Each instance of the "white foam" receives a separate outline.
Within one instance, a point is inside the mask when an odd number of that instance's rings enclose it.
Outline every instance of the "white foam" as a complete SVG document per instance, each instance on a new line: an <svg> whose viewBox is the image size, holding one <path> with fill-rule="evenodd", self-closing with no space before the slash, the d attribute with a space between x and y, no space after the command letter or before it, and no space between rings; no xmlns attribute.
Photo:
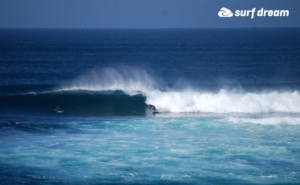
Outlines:
<svg viewBox="0 0 300 185"><path fill-rule="evenodd" d="M193 90L178 91L164 92L151 92L147 94L147 102L156 106L161 111L178 113L183 112L200 112L223 113L262 113L277 112L300 113L300 96L298 91L288 92L276 92L276 91L265 93L241 93L228 91L221 89L218 93L206 92L201 92Z"/></svg>
<svg viewBox="0 0 300 185"><path fill-rule="evenodd" d="M296 125L300 124L300 117L290 117L284 116L286 117L273 117L255 118L246 118L230 117L226 119L227 122L236 123L250 123L254 124L269 125L287 124L292 125Z"/></svg>

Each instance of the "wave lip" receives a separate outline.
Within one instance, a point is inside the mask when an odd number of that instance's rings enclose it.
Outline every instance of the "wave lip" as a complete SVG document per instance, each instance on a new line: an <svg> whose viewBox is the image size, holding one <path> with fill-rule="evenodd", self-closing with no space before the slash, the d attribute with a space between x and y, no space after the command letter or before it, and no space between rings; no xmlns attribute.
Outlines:
<svg viewBox="0 0 300 185"><path fill-rule="evenodd" d="M99 91L122 91L128 94L133 95L148 92L158 88L157 81L161 81L158 79L156 79L145 71L138 68L122 66L118 68L108 68L91 70L90 72L80 76L69 84L62 87L61 90L76 90Z"/></svg>

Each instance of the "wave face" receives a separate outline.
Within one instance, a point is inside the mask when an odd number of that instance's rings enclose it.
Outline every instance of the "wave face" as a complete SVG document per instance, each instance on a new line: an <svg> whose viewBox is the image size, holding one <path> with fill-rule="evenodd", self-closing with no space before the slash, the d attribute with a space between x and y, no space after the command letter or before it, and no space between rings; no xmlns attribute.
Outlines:
<svg viewBox="0 0 300 185"><path fill-rule="evenodd" d="M146 98L141 95L127 95L122 92L118 91L104 91L100 92L80 91L60 91L58 92L53 92L34 94L29 94L8 96L4 96L0 97L1 107L2 111L21 111L25 113L36 114L57 114L54 109L58 106L64 111L63 115L82 116L90 116L115 115L119 116L134 115L145 115L147 105L145 104Z"/></svg>

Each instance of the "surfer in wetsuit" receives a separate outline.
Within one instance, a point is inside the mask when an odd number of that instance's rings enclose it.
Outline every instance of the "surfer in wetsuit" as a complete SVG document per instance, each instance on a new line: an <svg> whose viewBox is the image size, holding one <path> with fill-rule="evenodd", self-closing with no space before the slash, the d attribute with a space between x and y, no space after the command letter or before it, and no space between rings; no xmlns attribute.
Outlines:
<svg viewBox="0 0 300 185"><path fill-rule="evenodd" d="M154 105L149 104L148 107L149 105L149 109L150 108L155 111L156 111L156 109Z"/></svg>
<svg viewBox="0 0 300 185"><path fill-rule="evenodd" d="M63 113L65 111L61 109L57 106L58 107L54 110L58 113Z"/></svg>
<svg viewBox="0 0 300 185"><path fill-rule="evenodd" d="M16 121L9 121L9 124L18 124L18 122Z"/></svg>

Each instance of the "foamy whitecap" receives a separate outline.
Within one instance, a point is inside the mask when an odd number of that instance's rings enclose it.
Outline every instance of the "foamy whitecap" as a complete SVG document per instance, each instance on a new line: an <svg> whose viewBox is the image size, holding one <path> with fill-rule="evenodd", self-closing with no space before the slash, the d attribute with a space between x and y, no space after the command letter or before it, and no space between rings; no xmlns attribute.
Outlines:
<svg viewBox="0 0 300 185"><path fill-rule="evenodd" d="M266 113L275 112L298 113L300 112L300 96L298 91L288 92L275 92L277 91L262 93L241 93L228 91L221 89L218 93L206 92L200 92L196 90L190 90L177 91L163 92L152 92L147 94L147 102L156 105L158 109L167 112L172 112L176 113L185 112L200 112L223 113Z"/></svg>

